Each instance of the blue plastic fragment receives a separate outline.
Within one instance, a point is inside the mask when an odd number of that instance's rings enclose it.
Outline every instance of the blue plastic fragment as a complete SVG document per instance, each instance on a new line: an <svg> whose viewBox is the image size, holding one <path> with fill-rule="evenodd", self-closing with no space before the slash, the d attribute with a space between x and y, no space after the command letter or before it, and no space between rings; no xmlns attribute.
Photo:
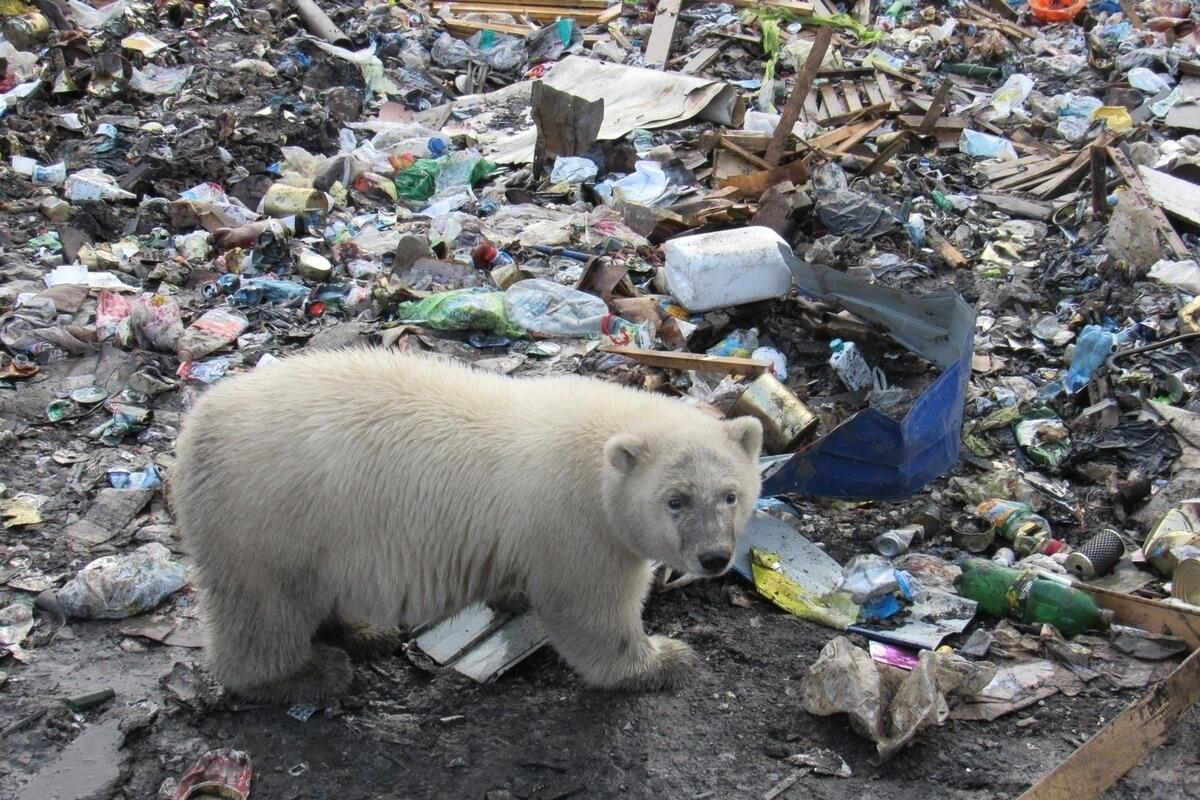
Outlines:
<svg viewBox="0 0 1200 800"><path fill-rule="evenodd" d="M870 408L860 411L822 438L787 459L765 477L762 495L804 494L845 499L895 499L912 495L953 466L959 458L966 387L970 376L976 313L957 292L948 291L922 296L867 283L847 274L799 260L783 245L780 252L790 267L798 287L809 296L841 305L942 370L942 374L921 395L901 422Z"/></svg>

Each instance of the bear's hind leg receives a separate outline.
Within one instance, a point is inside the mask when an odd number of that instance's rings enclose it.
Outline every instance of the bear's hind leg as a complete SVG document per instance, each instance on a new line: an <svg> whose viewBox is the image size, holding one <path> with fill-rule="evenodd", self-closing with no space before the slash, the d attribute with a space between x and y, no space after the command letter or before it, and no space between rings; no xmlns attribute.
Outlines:
<svg viewBox="0 0 1200 800"><path fill-rule="evenodd" d="M370 659L388 656L397 651L403 646L404 637L398 627L385 627L359 622L352 622L336 614L323 622L317 633L317 640L345 649L353 659Z"/></svg>

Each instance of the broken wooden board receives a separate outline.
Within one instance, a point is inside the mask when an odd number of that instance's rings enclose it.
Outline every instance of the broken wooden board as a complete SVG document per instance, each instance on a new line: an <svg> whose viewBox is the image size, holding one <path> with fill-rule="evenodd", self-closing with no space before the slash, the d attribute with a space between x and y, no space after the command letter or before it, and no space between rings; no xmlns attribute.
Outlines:
<svg viewBox="0 0 1200 800"><path fill-rule="evenodd" d="M73 546L91 548L108 541L118 535L141 511L150 501L155 493L155 489L121 489L107 488L100 491L83 518L67 526L63 532Z"/></svg>
<svg viewBox="0 0 1200 800"><path fill-rule="evenodd" d="M1182 99L1168 111L1165 121L1168 127L1192 130L1200 130L1200 77L1187 75L1180 80L1179 88L1182 93Z"/></svg>
<svg viewBox="0 0 1200 800"><path fill-rule="evenodd" d="M816 74L832 40L833 32L832 27L822 27L818 31L811 50L796 77L790 94L781 113L781 118L773 133L765 155L765 160L771 164L778 164L785 148L788 139L803 110L803 101L808 95Z"/></svg>
<svg viewBox="0 0 1200 800"><path fill-rule="evenodd" d="M482 2L475 0L471 2L450 2L437 2L433 4L434 10L439 12L444 9L451 14L458 15L488 13L507 14L517 19L524 17L541 22L553 22L560 18L574 18L582 27L597 23L602 8L579 8L572 2L564 2L555 6L531 6Z"/></svg>
<svg viewBox="0 0 1200 800"><path fill-rule="evenodd" d="M822 82L810 90L804 100L802 118L810 122L831 124L869 109L877 113L888 113L896 111L895 94L889 78L880 71L862 77L830 78L820 75Z"/></svg>
<svg viewBox="0 0 1200 800"><path fill-rule="evenodd" d="M1076 587L1091 595L1099 607L1113 611L1117 623L1141 629L1150 633L1171 635L1185 641L1191 649L1200 649L1200 612L1189 607L1169 605L1153 599L1107 590L1077 582Z"/></svg>
<svg viewBox="0 0 1200 800"><path fill-rule="evenodd" d="M1116 147L1109 147L1108 152L1110 161L1135 197L1152 211L1161 234L1177 258L1182 259L1190 258L1189 250L1166 217L1161 207L1154 202L1138 171L1134 169L1122 150Z"/></svg>
<svg viewBox="0 0 1200 800"><path fill-rule="evenodd" d="M523 37L535 31L536 27L497 23L481 22L448 18L439 18L439 22L446 28L452 31L470 34L480 31L488 30Z"/></svg>
<svg viewBox="0 0 1200 800"><path fill-rule="evenodd" d="M609 345L601 345L598 349L603 352L620 355L648 366L681 370L694 370L752 376L757 376L772 369L772 363L768 361L731 357L721 357L695 353L667 351L658 351L632 347Z"/></svg>
<svg viewBox="0 0 1200 800"><path fill-rule="evenodd" d="M1184 220L1193 225L1200 226L1200 185L1145 166L1138 166L1138 172L1151 199L1169 214Z"/></svg>
<svg viewBox="0 0 1200 800"><path fill-rule="evenodd" d="M1035 219L1045 221L1050 219L1054 207L1048 203L1039 202L1009 195L992 193L980 193L977 198L1013 216Z"/></svg>
<svg viewBox="0 0 1200 800"><path fill-rule="evenodd" d="M680 71L686 74L695 74L703 70L717 58L721 50L721 46L705 47L691 56L683 66Z"/></svg>
<svg viewBox="0 0 1200 800"><path fill-rule="evenodd" d="M1018 800L1095 800L1146 756L1167 741L1171 729L1200 697L1200 648L1186 659L1164 680L1142 698L1130 706L1022 795Z"/></svg>
<svg viewBox="0 0 1200 800"><path fill-rule="evenodd" d="M795 160L787 164L765 170L751 172L741 175L733 175L717 180L721 187L735 187L742 194L753 197L759 196L769 187L784 181L789 181L795 184L802 184L807 178L807 158Z"/></svg>
<svg viewBox="0 0 1200 800"><path fill-rule="evenodd" d="M650 67L662 67L668 59L682 0L659 0L656 6L654 21L645 52L645 66Z"/></svg>
<svg viewBox="0 0 1200 800"><path fill-rule="evenodd" d="M742 8L760 8L786 10L798 15L810 16L814 13L814 4L800 0L728 0L731 6Z"/></svg>

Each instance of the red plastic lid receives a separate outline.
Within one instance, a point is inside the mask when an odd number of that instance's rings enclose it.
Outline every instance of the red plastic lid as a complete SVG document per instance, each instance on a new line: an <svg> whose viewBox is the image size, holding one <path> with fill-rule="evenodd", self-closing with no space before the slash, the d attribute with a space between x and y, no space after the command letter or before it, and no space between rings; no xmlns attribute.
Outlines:
<svg viewBox="0 0 1200 800"><path fill-rule="evenodd" d="M1046 542L1042 552L1046 555L1053 555L1063 549L1065 543L1060 540L1051 539Z"/></svg>
<svg viewBox="0 0 1200 800"><path fill-rule="evenodd" d="M476 246L472 252L472 258L474 265L478 268L486 266L492 262L498 256L498 251L496 247L489 242L485 242Z"/></svg>

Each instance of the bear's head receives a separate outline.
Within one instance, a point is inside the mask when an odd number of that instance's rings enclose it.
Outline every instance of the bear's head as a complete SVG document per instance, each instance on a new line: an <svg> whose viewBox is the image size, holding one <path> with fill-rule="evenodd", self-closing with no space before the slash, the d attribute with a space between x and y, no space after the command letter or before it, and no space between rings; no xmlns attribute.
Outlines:
<svg viewBox="0 0 1200 800"><path fill-rule="evenodd" d="M721 421L697 415L694 423L676 430L632 428L612 436L605 445L604 502L609 518L624 544L640 557L655 560L687 574L715 576L726 572L732 560L736 539L750 519L760 492L759 455L762 439L762 425L752 417Z"/></svg>

